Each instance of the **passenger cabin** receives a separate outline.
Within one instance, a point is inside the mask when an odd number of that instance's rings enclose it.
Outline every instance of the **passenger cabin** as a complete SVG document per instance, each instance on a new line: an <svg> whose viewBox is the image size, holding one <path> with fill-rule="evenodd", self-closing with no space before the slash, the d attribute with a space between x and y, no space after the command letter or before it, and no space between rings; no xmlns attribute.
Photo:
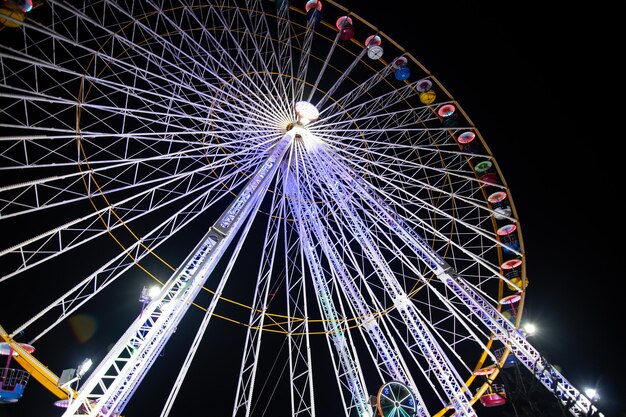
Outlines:
<svg viewBox="0 0 626 417"><path fill-rule="evenodd" d="M0 356L7 356L4 368L0 368L0 404L11 403L15 403L21 398L23 394L30 375L26 370L11 368L11 360L13 356L17 356L18 353L14 350L10 344L6 342L2 342L0 345ZM19 345L30 354L34 351L34 347L26 344L21 344Z"/></svg>
<svg viewBox="0 0 626 417"><path fill-rule="evenodd" d="M480 398L481 404L485 407L494 407L504 405L506 402L506 393L503 384L493 384L489 385L487 390Z"/></svg>

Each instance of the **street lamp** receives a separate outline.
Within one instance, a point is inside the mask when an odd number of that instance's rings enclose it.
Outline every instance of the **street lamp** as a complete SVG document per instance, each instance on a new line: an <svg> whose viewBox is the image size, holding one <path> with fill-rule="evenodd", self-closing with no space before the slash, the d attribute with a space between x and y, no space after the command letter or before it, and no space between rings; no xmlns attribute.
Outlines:
<svg viewBox="0 0 626 417"><path fill-rule="evenodd" d="M158 295L160 291L159 287L155 285L149 288L145 286L143 288L140 295L139 300L141 303L145 303L145 304L149 303L152 299Z"/></svg>
<svg viewBox="0 0 626 417"><path fill-rule="evenodd" d="M93 362L90 358L86 358L76 369L71 368L63 370L58 382L58 386L62 388L72 388L72 384L76 383L74 391L78 391L80 380L91 367ZM60 408L68 408L74 399L73 395L69 395L67 399L62 399L55 402L54 405Z"/></svg>
<svg viewBox="0 0 626 417"><path fill-rule="evenodd" d="M90 358L86 358L79 366L77 369L77 377L80 378L90 369L93 363L91 359Z"/></svg>
<svg viewBox="0 0 626 417"><path fill-rule="evenodd" d="M142 315L146 305L152 301L160 292L160 287L156 285L149 288L145 286L143 287L138 301L142 303L142 307L141 311L140 316Z"/></svg>
<svg viewBox="0 0 626 417"><path fill-rule="evenodd" d="M535 334L537 330L537 327L532 323L525 323L523 327L524 332L528 335L531 336Z"/></svg>
<svg viewBox="0 0 626 417"><path fill-rule="evenodd" d="M597 400L599 397L596 389L594 388L589 387L584 389L585 394L592 402Z"/></svg>
<svg viewBox="0 0 626 417"><path fill-rule="evenodd" d="M601 417L604 415L599 412L595 406L599 399L598 393L596 389L591 387L588 387L583 390L585 394L591 402L592 406L586 415L586 417Z"/></svg>

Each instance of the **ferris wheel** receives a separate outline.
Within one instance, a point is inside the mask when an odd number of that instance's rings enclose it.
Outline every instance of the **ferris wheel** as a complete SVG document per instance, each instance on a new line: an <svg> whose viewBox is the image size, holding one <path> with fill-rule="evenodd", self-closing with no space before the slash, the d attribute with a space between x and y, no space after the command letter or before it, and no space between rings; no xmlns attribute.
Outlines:
<svg viewBox="0 0 626 417"><path fill-rule="evenodd" d="M8 357L5 371L13 360L51 392L62 416L116 416L154 401L165 416L189 400L213 409L212 415L346 415L478 416L500 370L512 359L525 366L576 415L585 415L596 408L531 346L519 328L527 285L523 242L515 208L503 175L481 134L449 92L412 54L354 12L332 1L92 1L80 6L68 1L47 0L24 9L2 5L0 51L0 166L1 294L11 294L11 308L3 306L0 316L0 352ZM4 402L28 402L23 371L17 392L3 379ZM72 370L87 351L99 358L84 378Z"/></svg>

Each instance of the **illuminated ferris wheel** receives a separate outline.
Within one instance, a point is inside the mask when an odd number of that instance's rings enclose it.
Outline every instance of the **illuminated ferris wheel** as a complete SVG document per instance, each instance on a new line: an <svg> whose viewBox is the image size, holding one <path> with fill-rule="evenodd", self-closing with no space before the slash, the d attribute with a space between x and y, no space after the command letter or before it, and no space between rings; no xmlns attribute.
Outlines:
<svg viewBox="0 0 626 417"><path fill-rule="evenodd" d="M278 415L311 416L343 412L345 416L472 416L507 399L496 383L499 370L513 359L530 369L576 415L585 415L596 408L530 345L519 327L527 283L519 222L505 180L485 141L457 102L414 56L357 14L332 1L122 1L94 0L78 7L75 2L50 0L34 4L3 3L0 15L0 126L0 225L2 232L0 292L11 295L14 307L1 309L0 353L8 357L0 387L0 402L28 401L25 386L29 376L49 390L64 416L119 416L154 379L168 386L160 415L169 415L183 395L217 396L225 414L235 416ZM97 347L106 329L116 337L100 348L100 359L84 378L72 369L74 352ZM171 376L154 372L166 360L179 359ZM86 312L98 310L98 325L86 326ZM47 281L46 290L35 293L29 285Z"/></svg>

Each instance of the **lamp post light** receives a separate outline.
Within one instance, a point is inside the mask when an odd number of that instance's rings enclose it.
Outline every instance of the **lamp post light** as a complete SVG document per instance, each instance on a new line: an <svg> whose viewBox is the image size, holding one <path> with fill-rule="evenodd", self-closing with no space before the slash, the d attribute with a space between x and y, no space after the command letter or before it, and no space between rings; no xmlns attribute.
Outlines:
<svg viewBox="0 0 626 417"><path fill-rule="evenodd" d="M75 384L74 391L78 392L80 383L80 380L91 367L94 363L90 358L86 358L76 369L71 368L63 370L58 382L60 388L72 388L72 384ZM67 399L62 399L55 402L55 406L62 408L68 408L74 400L73 396L69 395Z"/></svg>
<svg viewBox="0 0 626 417"><path fill-rule="evenodd" d="M600 398L597 389L592 387L588 387L583 389L583 391L588 398L591 402L592 406L586 415L586 417L598 417L602 416L595 406Z"/></svg>
<svg viewBox="0 0 626 417"><path fill-rule="evenodd" d="M142 315L146 305L150 303L160 292L160 287L155 285L149 288L144 286L142 290L139 298L139 302L141 302L142 306L140 316Z"/></svg>
<svg viewBox="0 0 626 417"><path fill-rule="evenodd" d="M584 390L585 394L590 400L594 401L598 399L599 399L597 391L595 388L585 388Z"/></svg>
<svg viewBox="0 0 626 417"><path fill-rule="evenodd" d="M533 335L537 332L537 327L532 323L526 323L523 327L523 329L526 335L532 336Z"/></svg>
<svg viewBox="0 0 626 417"><path fill-rule="evenodd" d="M77 369L77 377L80 378L90 369L93 363L93 361L89 358L87 358L81 363Z"/></svg>

